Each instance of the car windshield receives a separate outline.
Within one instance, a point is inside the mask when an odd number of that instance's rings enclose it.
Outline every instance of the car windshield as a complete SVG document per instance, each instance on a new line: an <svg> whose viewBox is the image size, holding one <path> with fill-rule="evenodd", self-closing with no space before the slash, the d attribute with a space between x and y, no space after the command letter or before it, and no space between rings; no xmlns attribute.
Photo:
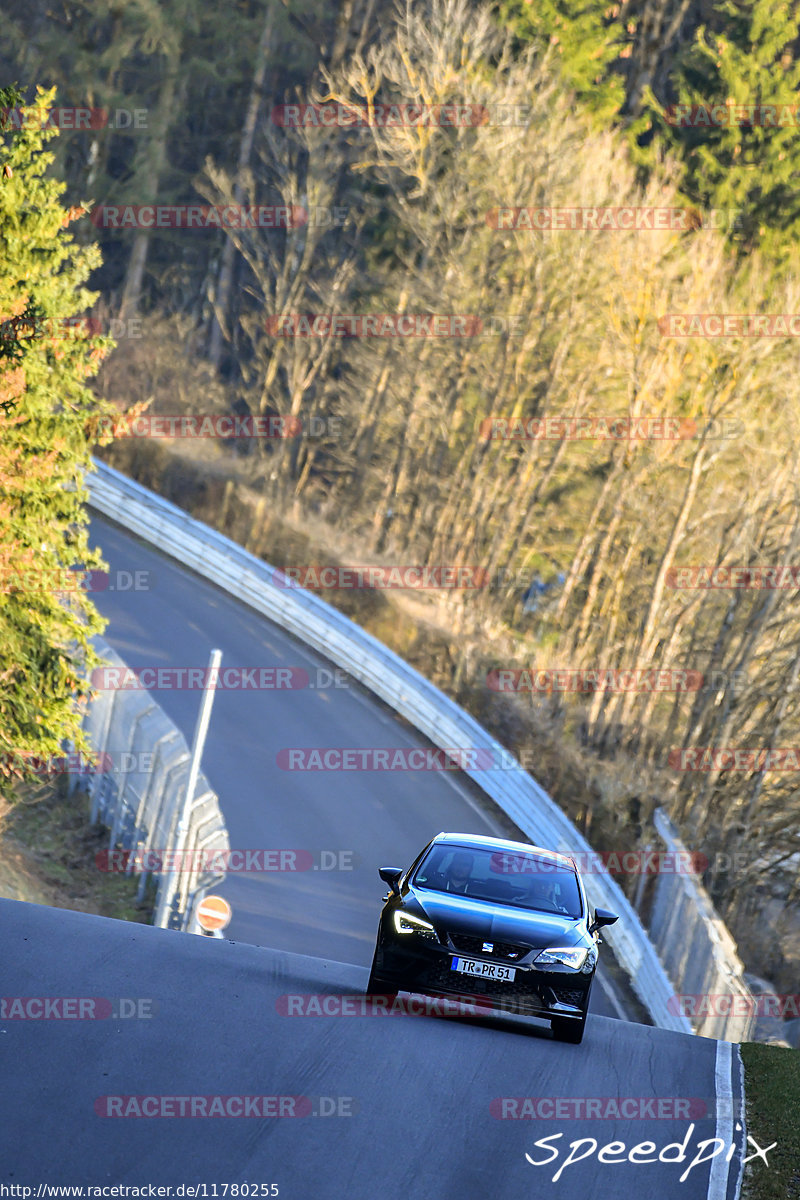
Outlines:
<svg viewBox="0 0 800 1200"><path fill-rule="evenodd" d="M572 869L553 860L531 853L496 850L447 844L434 844L414 875L414 886L468 896L477 899L535 911L549 912L577 919L583 915L579 888L575 873Z"/></svg>

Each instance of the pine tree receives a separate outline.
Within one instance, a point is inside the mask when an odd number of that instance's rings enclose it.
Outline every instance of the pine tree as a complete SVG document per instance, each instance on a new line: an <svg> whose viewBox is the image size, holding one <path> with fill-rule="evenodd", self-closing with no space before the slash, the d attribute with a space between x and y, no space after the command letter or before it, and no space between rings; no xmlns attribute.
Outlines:
<svg viewBox="0 0 800 1200"><path fill-rule="evenodd" d="M90 428L101 407L85 384L112 343L67 324L91 306L97 296L82 286L100 259L96 247L78 248L67 228L86 208L64 208L59 201L66 185L45 176L54 156L42 148L58 132L32 123L15 129L6 118L0 136L0 456L0 792L11 795L14 780L31 776L36 761L61 756L68 738L78 751L90 752L80 727L81 705L90 691L84 673L98 662L89 638L105 626L83 588L89 571L104 566L98 553L88 548L83 473L90 465ZM21 101L18 88L0 90L0 108L11 109ZM55 93L37 90L36 104L49 108ZM87 574L77 575L72 568L81 566Z"/></svg>
<svg viewBox="0 0 800 1200"><path fill-rule="evenodd" d="M795 57L800 18L796 5L765 0L720 0L715 7L715 32L701 25L691 46L680 56L673 76L679 105L688 106L688 114L673 106L662 118L664 135L669 146L677 150L685 166L683 189L692 202L714 209L731 210L736 214L730 234L743 254L759 245L772 260L784 259L800 236L800 205L797 200L797 183L800 172L800 145L798 141L800 64ZM728 106L724 121L714 120L713 106ZM746 122L743 106L755 106L751 124ZM774 106L776 125L772 124L767 106Z"/></svg>
<svg viewBox="0 0 800 1200"><path fill-rule="evenodd" d="M610 123L619 112L624 100L624 83L621 76L610 71L609 66L619 58L628 36L619 19L620 5L606 6L588 3L584 0L502 0L500 17L522 41L538 43L543 52L550 51L557 62L564 81L580 102L602 123Z"/></svg>

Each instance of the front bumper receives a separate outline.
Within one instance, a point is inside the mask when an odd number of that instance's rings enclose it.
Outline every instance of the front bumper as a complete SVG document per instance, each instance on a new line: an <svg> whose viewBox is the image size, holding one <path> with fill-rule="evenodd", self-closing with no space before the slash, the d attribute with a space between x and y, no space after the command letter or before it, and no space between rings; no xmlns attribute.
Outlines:
<svg viewBox="0 0 800 1200"><path fill-rule="evenodd" d="M561 970L542 970L482 954L461 952L433 941L408 934L409 945L390 940L381 947L378 957L378 972L382 980L401 990L429 994L476 998L500 1012L549 1018L583 1019L594 972L586 973L565 968ZM516 973L512 982L478 977L451 969L454 957L466 957L482 962L511 967Z"/></svg>

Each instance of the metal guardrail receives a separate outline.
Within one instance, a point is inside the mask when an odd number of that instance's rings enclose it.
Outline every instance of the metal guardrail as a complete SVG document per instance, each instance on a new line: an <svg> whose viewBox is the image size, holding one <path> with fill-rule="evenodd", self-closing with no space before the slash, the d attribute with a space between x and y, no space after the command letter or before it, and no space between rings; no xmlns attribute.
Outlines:
<svg viewBox="0 0 800 1200"><path fill-rule="evenodd" d="M752 1039L755 1026L756 1002L744 978L744 965L738 957L736 945L727 928L717 913L705 888L690 873L676 872L658 874L647 929L671 978L680 981L684 1009L694 1014L693 1025L696 1033L705 1037L740 1042ZM657 809L654 815L655 827L669 854L684 861L689 857L677 830L663 810Z"/></svg>
<svg viewBox="0 0 800 1200"><path fill-rule="evenodd" d="M184 803L189 775L190 753L184 737L146 690L99 690L88 707L83 725L96 753L95 769L71 773L71 788L82 785L91 799L91 823L102 822L110 828L108 868L125 867L125 874L140 874L138 900L144 897L148 876L158 880L155 926L185 930L191 927L195 902L202 893L225 878L225 870L212 866L216 852L222 852L221 863L231 847L217 797L200 772L191 809L189 825L173 893L167 894L168 869L158 869L159 853L174 851L180 813ZM108 644L98 637L93 640L98 653L110 664L124 669L125 663ZM110 857L117 851L128 852L116 859Z"/></svg>
<svg viewBox="0 0 800 1200"><path fill-rule="evenodd" d="M94 459L96 473L86 477L92 507L209 580L321 653L370 689L438 747L483 751L492 768L464 767L465 773L505 812L533 843L568 854L592 855L591 847L546 792L480 724L401 658L323 600L301 588L289 585L282 573L222 535L104 463ZM609 874L598 870L583 876L590 905L617 911L621 920L602 934L629 975L635 991L657 1026L692 1034L691 1022L670 1003L676 990L629 901Z"/></svg>

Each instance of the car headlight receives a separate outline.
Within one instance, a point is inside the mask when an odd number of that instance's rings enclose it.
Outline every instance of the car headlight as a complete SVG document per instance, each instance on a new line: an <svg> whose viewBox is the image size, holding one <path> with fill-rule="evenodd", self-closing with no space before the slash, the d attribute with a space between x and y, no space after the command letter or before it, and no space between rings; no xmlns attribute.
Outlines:
<svg viewBox="0 0 800 1200"><path fill-rule="evenodd" d="M401 934L410 934L414 933L427 937L432 938L436 937L434 926L429 922L412 915L399 910L395 910L394 915L394 922L396 931Z"/></svg>
<svg viewBox="0 0 800 1200"><path fill-rule="evenodd" d="M567 967L577 971L584 967L590 953L586 948L567 948L553 947L541 951L533 961L536 966L558 965Z"/></svg>
<svg viewBox="0 0 800 1200"><path fill-rule="evenodd" d="M591 948L587 953L586 960L581 968L583 973L589 974L593 971L596 965L598 957L598 953L595 948Z"/></svg>

